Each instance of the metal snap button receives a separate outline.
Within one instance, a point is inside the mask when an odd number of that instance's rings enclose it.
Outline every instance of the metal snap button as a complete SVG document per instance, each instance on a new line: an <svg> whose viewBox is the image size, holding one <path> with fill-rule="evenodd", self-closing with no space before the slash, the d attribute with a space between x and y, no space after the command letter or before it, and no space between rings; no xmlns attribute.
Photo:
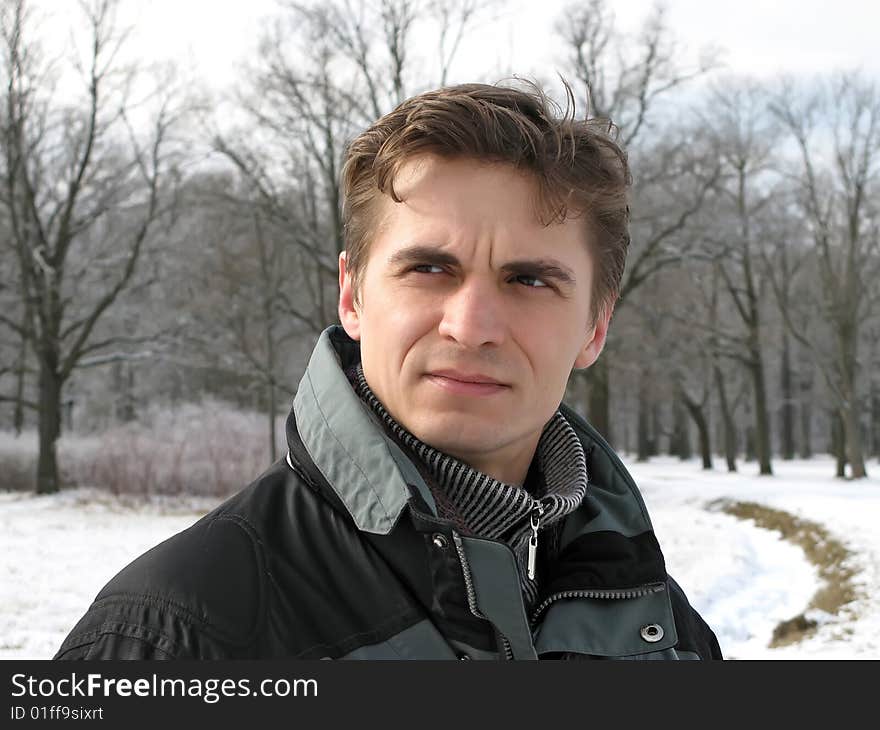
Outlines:
<svg viewBox="0 0 880 730"><path fill-rule="evenodd" d="M640 631L641 638L647 642L652 643L660 641L664 635L664 630L660 625L654 624L649 624L642 627Z"/></svg>
<svg viewBox="0 0 880 730"><path fill-rule="evenodd" d="M448 545L448 540L443 534L437 533L433 535L432 540L434 546L439 549L442 550L446 549Z"/></svg>

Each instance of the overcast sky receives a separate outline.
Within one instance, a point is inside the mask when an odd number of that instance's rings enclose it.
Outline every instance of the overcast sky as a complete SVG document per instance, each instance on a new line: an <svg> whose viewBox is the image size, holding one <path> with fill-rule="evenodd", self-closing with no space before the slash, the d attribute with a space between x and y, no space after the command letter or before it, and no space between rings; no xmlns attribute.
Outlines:
<svg viewBox="0 0 880 730"><path fill-rule="evenodd" d="M699 49L710 44L724 49L723 59L731 72L774 77L778 72L803 73L859 67L880 79L880 0L667 0L668 19L692 59ZM277 0L125 0L122 22L135 26L129 47L143 61L172 60L186 69L190 78L203 79L217 90L228 88L240 78L239 69L244 58L253 58L263 22L279 9ZM481 25L463 45L450 82L492 77L494 69L509 67L516 75L552 74L561 52L554 48L553 24L567 0L512 0L504 5L502 19ZM611 4L621 30L635 30L654 4L648 0L613 0ZM77 5L67 0L35 0L51 14L71 13ZM57 39L70 33L70 24L57 18L43 27L47 37Z"/></svg>
<svg viewBox="0 0 880 730"><path fill-rule="evenodd" d="M867 0L667 0L669 21L688 48L694 50L711 43L726 49L725 59L731 71L772 76L778 71L803 72L859 66L880 77L880 1ZM192 64L215 85L221 85L236 69L238 61L253 49L261 18L274 12L275 0L132 0L133 13L138 19L138 35L146 53L166 54ZM553 67L552 24L565 4L564 0L514 1L505 4L507 20L482 27L465 50L457 75L467 75L471 63L509 62L516 73L528 73L533 66ZM634 28L653 4L647 0L615 0L611 4L622 28Z"/></svg>

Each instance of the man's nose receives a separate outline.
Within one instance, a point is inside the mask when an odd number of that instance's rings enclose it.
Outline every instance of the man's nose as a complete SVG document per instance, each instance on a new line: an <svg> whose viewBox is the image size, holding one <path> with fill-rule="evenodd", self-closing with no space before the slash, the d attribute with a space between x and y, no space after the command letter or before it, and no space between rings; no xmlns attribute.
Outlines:
<svg viewBox="0 0 880 730"><path fill-rule="evenodd" d="M499 345L504 339L506 331L506 320L501 293L493 282L474 280L462 282L445 300L439 330L442 336L453 339L461 345L467 347L479 347L489 344Z"/></svg>

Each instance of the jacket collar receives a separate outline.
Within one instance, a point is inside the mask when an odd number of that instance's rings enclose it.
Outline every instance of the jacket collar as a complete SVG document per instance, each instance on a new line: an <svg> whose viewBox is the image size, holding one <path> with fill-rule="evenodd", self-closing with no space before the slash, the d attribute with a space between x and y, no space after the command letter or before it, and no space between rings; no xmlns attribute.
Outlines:
<svg viewBox="0 0 880 730"><path fill-rule="evenodd" d="M390 439L353 390L344 371L360 361L360 347L336 324L321 334L296 393L287 426L289 446L295 457L302 448L333 492L332 499L343 506L361 531L386 536L394 527L411 496L410 485L424 497L430 495L417 471ZM581 440L587 460L590 483L582 506L566 517L559 549L582 555L585 547L600 542L616 575L594 575L590 583L619 586L626 573L642 582L665 573L665 568L644 503L632 479L612 449L586 421L564 405L560 409ZM625 566L652 566L648 574L633 575Z"/></svg>
<svg viewBox="0 0 880 730"><path fill-rule="evenodd" d="M295 429L311 460L334 491L361 531L386 535L395 525L410 496L408 487L389 449L385 435L352 389L344 370L360 360L359 346L338 325L329 327L321 334L296 392L291 415L288 419L288 445L293 448L290 429Z"/></svg>

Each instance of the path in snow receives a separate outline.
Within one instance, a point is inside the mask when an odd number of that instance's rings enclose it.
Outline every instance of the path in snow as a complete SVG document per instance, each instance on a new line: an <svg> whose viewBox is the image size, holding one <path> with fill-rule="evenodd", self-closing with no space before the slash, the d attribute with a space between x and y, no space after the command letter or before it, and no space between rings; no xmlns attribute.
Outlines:
<svg viewBox="0 0 880 730"><path fill-rule="evenodd" d="M716 632L725 655L734 658L821 658L825 659L880 658L880 495L880 481L876 477L855 483L832 479L833 463L828 459L773 463L777 475L769 478L717 471L704 473L697 463L660 458L645 464L626 462L644 496L671 574L682 584L689 598ZM859 598L834 618L811 611L806 616L821 623L817 632L799 643L774 649L767 648L775 624L803 612L820 584L816 571L800 549L784 541L777 532L756 528L751 520L741 521L722 513L705 511L706 505L719 498L757 502L821 524L851 551ZM744 465L741 472L755 467Z"/></svg>
<svg viewBox="0 0 880 730"><path fill-rule="evenodd" d="M706 511L698 506L651 509L656 534L666 555L668 571L683 587L691 602L715 632L726 658L741 658L753 656L767 645L777 624L803 611L816 591L817 573L806 560L801 549L783 540L777 533L765 530L726 514ZM687 520L687 532L680 530L682 520Z"/></svg>

